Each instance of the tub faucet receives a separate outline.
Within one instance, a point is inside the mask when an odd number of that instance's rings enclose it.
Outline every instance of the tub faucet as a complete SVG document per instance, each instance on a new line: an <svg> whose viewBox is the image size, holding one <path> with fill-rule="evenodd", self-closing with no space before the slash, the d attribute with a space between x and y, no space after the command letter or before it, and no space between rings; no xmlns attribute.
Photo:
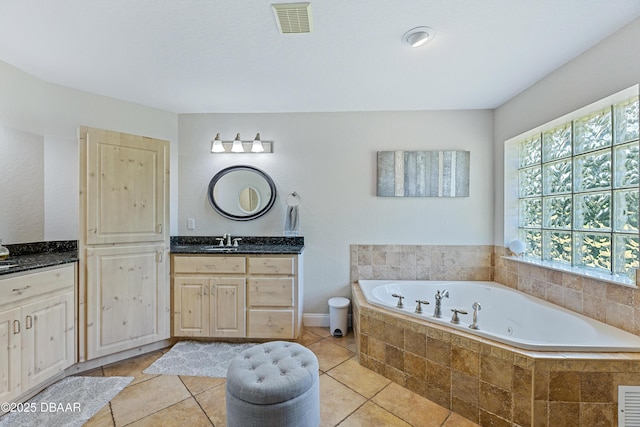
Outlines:
<svg viewBox="0 0 640 427"><path fill-rule="evenodd" d="M459 324L460 322L460 320L458 314L462 314L464 315L468 314L465 310L457 309L451 309L451 310L453 313L451 321L451 323L455 324Z"/></svg>
<svg viewBox="0 0 640 427"><path fill-rule="evenodd" d="M479 329L477 322L478 324L478 311L482 310L481 309L481 305L477 302L474 302L472 306L473 310L474 310L473 315L473 323L468 327L475 330Z"/></svg>
<svg viewBox="0 0 640 427"><path fill-rule="evenodd" d="M429 302L425 300L415 300L415 301L417 304L415 311L415 313L420 314L422 313L422 309L421 305L424 304L429 304Z"/></svg>
<svg viewBox="0 0 640 427"><path fill-rule="evenodd" d="M404 296L397 294L393 293L395 294L392 294L392 297L394 297L398 298L398 301L396 307L399 308L403 308L403 302Z"/></svg>
<svg viewBox="0 0 640 427"><path fill-rule="evenodd" d="M449 291L447 290L442 290L444 291L437 290L437 292L435 296L435 307L433 317L440 318L442 317L441 308L441 302L442 298L449 298Z"/></svg>

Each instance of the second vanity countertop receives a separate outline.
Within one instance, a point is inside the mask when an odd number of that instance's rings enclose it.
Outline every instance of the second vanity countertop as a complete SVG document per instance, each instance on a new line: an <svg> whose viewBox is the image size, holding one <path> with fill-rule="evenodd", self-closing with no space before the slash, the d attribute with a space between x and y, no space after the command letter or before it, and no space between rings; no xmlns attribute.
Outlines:
<svg viewBox="0 0 640 427"><path fill-rule="evenodd" d="M66 264L78 261L77 241L57 241L53 242L42 242L10 245L6 245L10 251L10 256L0 262L0 276L47 267ZM8 264L12 267L3 268Z"/></svg>
<svg viewBox="0 0 640 427"><path fill-rule="evenodd" d="M220 247L216 237L222 236L176 236L171 238L171 245L170 252L173 254L299 254L303 252L304 248L304 238L299 236L295 237L267 237L245 236L232 236L232 239L239 238L240 240L237 247Z"/></svg>

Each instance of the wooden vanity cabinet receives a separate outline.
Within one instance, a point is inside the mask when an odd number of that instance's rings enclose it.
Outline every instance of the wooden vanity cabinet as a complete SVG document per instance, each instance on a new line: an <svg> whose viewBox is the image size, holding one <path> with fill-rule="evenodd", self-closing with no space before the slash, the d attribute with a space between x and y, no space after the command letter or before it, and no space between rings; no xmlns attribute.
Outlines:
<svg viewBox="0 0 640 427"><path fill-rule="evenodd" d="M0 402L8 402L61 373L76 361L75 301L76 263L0 278Z"/></svg>
<svg viewBox="0 0 640 427"><path fill-rule="evenodd" d="M298 272L301 255L226 255L172 255L173 317L173 335L177 337L213 337L294 339L298 337L301 328L302 310L300 286Z"/></svg>

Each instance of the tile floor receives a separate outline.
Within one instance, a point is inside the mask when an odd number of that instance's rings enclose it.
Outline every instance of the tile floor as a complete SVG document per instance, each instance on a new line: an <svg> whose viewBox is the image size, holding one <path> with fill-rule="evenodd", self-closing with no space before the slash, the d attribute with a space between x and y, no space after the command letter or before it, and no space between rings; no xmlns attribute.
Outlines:
<svg viewBox="0 0 640 427"><path fill-rule="evenodd" d="M344 338L331 337L328 328L305 328L299 343L311 349L319 360L320 376L321 426L407 426L468 427L477 425L422 397L359 365L355 356L355 344L352 331ZM88 427L157 426L225 426L225 379L217 378L142 374L142 371L162 355L162 350L87 372L81 375L116 376L133 376L134 380L84 425Z"/></svg>

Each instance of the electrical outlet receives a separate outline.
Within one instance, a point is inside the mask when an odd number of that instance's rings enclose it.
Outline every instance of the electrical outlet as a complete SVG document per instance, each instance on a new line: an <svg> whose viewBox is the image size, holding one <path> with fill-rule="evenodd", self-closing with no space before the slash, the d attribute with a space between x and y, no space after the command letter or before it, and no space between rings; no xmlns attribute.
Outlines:
<svg viewBox="0 0 640 427"><path fill-rule="evenodd" d="M187 224L187 229L190 230L195 230L195 219L191 218L189 218Z"/></svg>

